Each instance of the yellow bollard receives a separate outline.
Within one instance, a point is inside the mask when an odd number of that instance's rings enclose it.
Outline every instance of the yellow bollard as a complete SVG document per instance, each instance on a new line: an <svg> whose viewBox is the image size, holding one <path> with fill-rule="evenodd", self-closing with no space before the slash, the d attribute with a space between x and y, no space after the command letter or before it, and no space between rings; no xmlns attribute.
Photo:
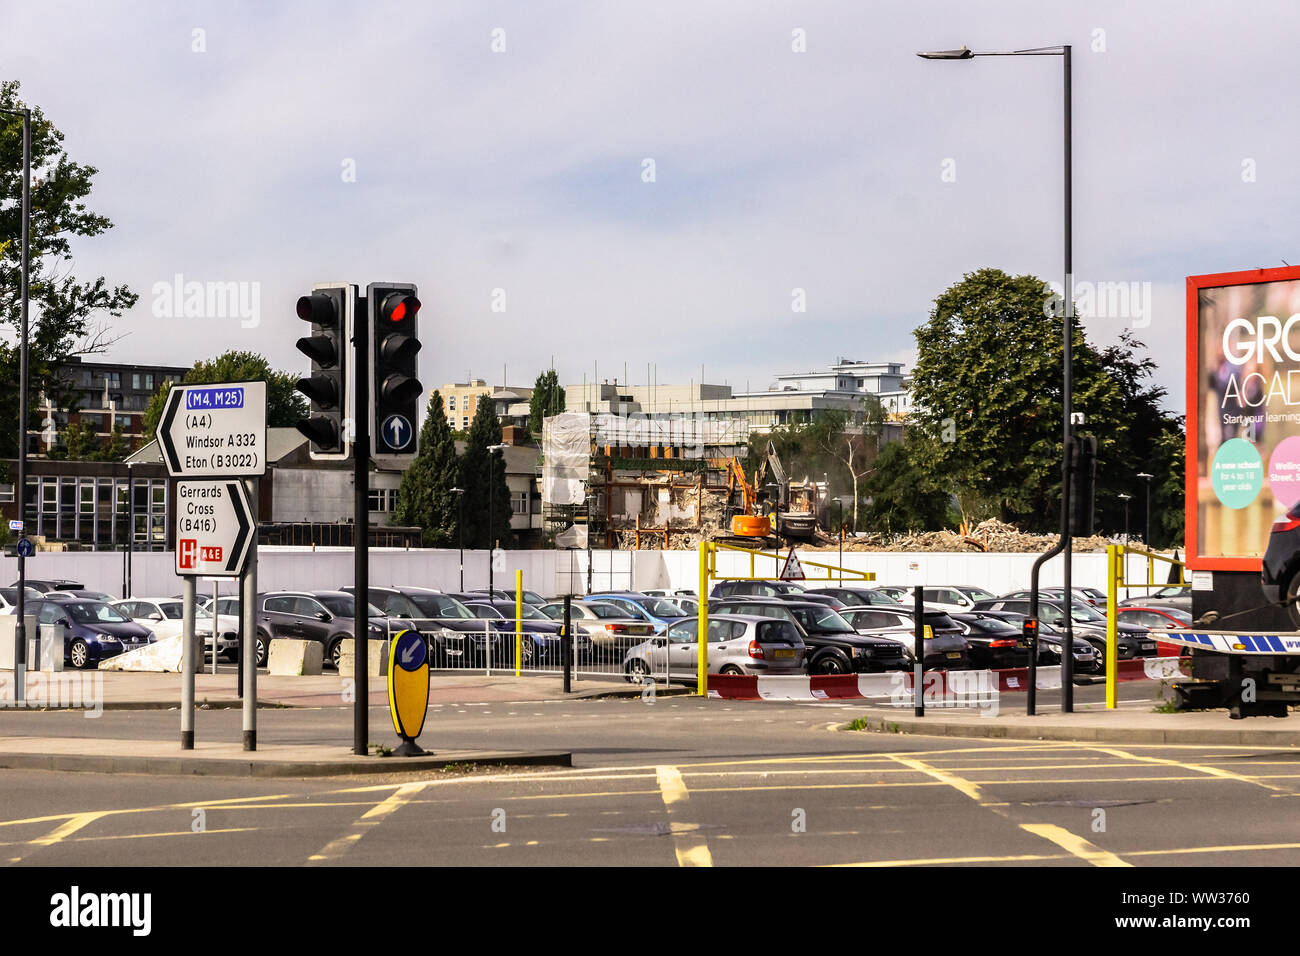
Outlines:
<svg viewBox="0 0 1300 956"><path fill-rule="evenodd" d="M515 648L516 676L521 676L522 632L522 569L516 569L516 617Z"/></svg>
<svg viewBox="0 0 1300 956"><path fill-rule="evenodd" d="M697 692L699 696L707 696L707 676L708 588L710 577L709 559L710 555L710 544L701 540L699 547L698 614L697 647Z"/></svg>
<svg viewBox="0 0 1300 956"><path fill-rule="evenodd" d="M1105 657L1106 679L1106 709L1115 709L1117 705L1117 681L1116 669L1117 647L1117 601L1119 557L1122 546L1116 545L1108 545L1107 551L1108 586L1107 591L1107 635Z"/></svg>

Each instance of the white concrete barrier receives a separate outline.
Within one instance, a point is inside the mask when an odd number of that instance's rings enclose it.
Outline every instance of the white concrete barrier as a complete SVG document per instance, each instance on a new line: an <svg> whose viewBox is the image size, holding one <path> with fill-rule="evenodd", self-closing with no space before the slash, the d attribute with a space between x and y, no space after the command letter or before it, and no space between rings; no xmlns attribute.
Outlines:
<svg viewBox="0 0 1300 956"><path fill-rule="evenodd" d="M111 671L162 672L180 673L183 654L183 640L179 634L118 655L100 663L99 669Z"/></svg>
<svg viewBox="0 0 1300 956"><path fill-rule="evenodd" d="M321 674L323 665L323 647L321 643L313 640L278 638L271 641L269 646L268 673L272 676L308 676Z"/></svg>
<svg viewBox="0 0 1300 956"><path fill-rule="evenodd" d="M369 666L367 672L370 677L387 678L389 641L385 640L377 640L371 639L368 643ZM350 677L355 675L355 641L350 639L345 641L341 649L338 671L340 677Z"/></svg>

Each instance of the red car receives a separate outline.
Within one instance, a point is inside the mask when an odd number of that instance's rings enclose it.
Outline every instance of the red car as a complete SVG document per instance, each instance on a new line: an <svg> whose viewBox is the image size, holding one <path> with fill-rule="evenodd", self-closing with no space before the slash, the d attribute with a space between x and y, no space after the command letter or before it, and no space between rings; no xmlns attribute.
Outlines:
<svg viewBox="0 0 1300 956"><path fill-rule="evenodd" d="M1153 629L1190 626L1192 619L1191 614L1178 608L1167 606L1119 606L1117 610L1119 621L1136 624ZM1177 656L1190 654L1190 649L1157 640L1157 656ZM1152 637L1159 637L1153 631Z"/></svg>

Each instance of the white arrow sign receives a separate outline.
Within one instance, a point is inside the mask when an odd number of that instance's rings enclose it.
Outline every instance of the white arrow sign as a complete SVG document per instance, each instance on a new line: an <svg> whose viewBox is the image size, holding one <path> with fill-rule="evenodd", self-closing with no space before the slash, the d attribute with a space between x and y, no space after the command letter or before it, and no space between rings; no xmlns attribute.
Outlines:
<svg viewBox="0 0 1300 956"><path fill-rule="evenodd" d="M250 503L241 481L183 481L176 484L176 574L183 576L206 575L216 577L232 577L241 574L256 536Z"/></svg>
<svg viewBox="0 0 1300 956"><path fill-rule="evenodd" d="M171 477L244 477L263 476L266 472L266 382L242 382L205 385L173 386L169 391L156 434L164 461Z"/></svg>

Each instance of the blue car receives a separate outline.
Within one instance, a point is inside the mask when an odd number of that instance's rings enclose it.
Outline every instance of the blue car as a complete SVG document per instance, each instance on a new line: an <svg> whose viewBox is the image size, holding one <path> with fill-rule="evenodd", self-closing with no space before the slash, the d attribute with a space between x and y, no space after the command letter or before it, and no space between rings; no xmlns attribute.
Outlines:
<svg viewBox="0 0 1300 956"><path fill-rule="evenodd" d="M149 629L132 621L116 608L103 602L90 600L31 601L30 613L35 614L42 639L61 634L64 648L64 663L78 669L88 668L128 650L134 650L154 642L154 635Z"/></svg>
<svg viewBox="0 0 1300 956"><path fill-rule="evenodd" d="M654 625L656 634L661 634L671 625L689 616L682 613L681 608L663 599L635 592L606 592L587 595L583 600L609 602L625 609L635 616L644 618Z"/></svg>

